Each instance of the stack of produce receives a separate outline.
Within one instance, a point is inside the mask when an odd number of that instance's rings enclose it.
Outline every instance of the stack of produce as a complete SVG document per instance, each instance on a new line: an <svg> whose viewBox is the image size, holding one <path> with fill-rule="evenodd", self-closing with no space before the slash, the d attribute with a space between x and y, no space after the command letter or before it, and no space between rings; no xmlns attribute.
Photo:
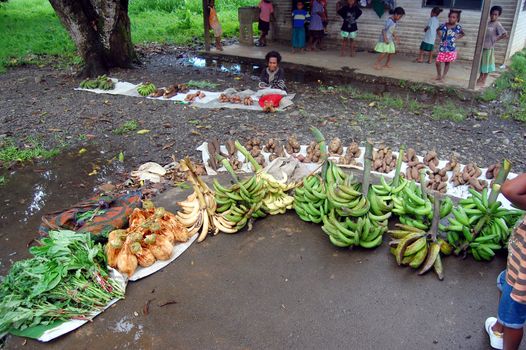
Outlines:
<svg viewBox="0 0 526 350"><path fill-rule="evenodd" d="M428 151L425 156L423 160L424 164L428 166L431 170L433 173L437 171L437 169L436 169L439 164L439 160L438 155L436 151Z"/></svg>
<svg viewBox="0 0 526 350"><path fill-rule="evenodd" d="M32 258L15 262L3 280L0 286L0 334L12 330L20 331L30 327L41 325L49 325L56 321L66 321L72 319L90 318L93 312L100 311L113 299L119 299L124 297L124 287L109 277L104 252L102 246L93 242L88 234L69 231L50 231L49 237L41 239L38 246L31 247L29 251L33 256Z"/></svg>
<svg viewBox="0 0 526 350"><path fill-rule="evenodd" d="M193 102L197 99L202 99L206 97L206 94L201 91L198 91L194 93L187 94L184 100L188 102Z"/></svg>
<svg viewBox="0 0 526 350"><path fill-rule="evenodd" d="M480 169L477 165L473 163L468 163L470 164L465 165L461 172L458 169L454 171L450 181L452 182L455 187L458 186L467 184L472 188L480 192L483 188L487 187L487 182L484 180L479 180L478 177L480 177L482 173Z"/></svg>
<svg viewBox="0 0 526 350"><path fill-rule="evenodd" d="M320 149L320 145L316 142L312 141L309 145L306 150L306 155L304 158L300 157L298 158L301 160L305 163L317 163L321 161L322 159L322 153Z"/></svg>
<svg viewBox="0 0 526 350"><path fill-rule="evenodd" d="M186 242L192 235L179 220L184 219L166 211L163 207L155 208L152 202L144 200L142 209L136 207L129 218L129 228L126 230L114 230L109 234L106 250L108 265L115 268L128 276L132 276L138 266L145 267L151 266L157 260L169 260L172 255L174 244L181 242Z"/></svg>
<svg viewBox="0 0 526 350"><path fill-rule="evenodd" d="M488 189L484 188L480 193L470 188L470 196L459 201L459 206L453 210L453 217L448 217L449 225L443 229L447 231L447 239L455 248L455 254L460 254L471 253L476 260L491 260L497 250L506 246L514 225L523 214L521 210L510 210L501 207L502 203L496 199L500 192L500 186L507 177L511 167L510 161L504 160L503 164L492 187L492 192L488 195Z"/></svg>
<svg viewBox="0 0 526 350"><path fill-rule="evenodd" d="M297 137L294 133L287 141L287 143L285 147L287 152L289 155L296 154L300 152L301 146L298 140L297 141Z"/></svg>
<svg viewBox="0 0 526 350"><path fill-rule="evenodd" d="M440 169L433 166L433 170L428 171L428 177L429 181L425 184L427 189L437 191L441 193L447 193L447 184L448 178L446 168ZM432 164L434 163L429 163Z"/></svg>
<svg viewBox="0 0 526 350"><path fill-rule="evenodd" d="M94 89L111 90L115 88L115 85L111 78L109 78L105 75L101 75L95 79L86 79L81 82L79 87L81 88L88 89Z"/></svg>
<svg viewBox="0 0 526 350"><path fill-rule="evenodd" d="M181 168L188 173L188 179L192 184L194 192L187 197L186 200L176 203L183 209L176 214L178 219L189 231L190 237L199 231L198 242L202 242L208 235L211 231L216 236L219 232L230 233L234 233L239 230L238 223L228 219L225 213L221 213L217 212L217 204L215 194L196 173L194 164L186 157L181 163ZM224 164L230 168L228 161L225 160Z"/></svg>
<svg viewBox="0 0 526 350"><path fill-rule="evenodd" d="M163 96L166 100L175 96L179 93L185 93L189 90L187 85L185 84L175 84L169 86L165 89L158 89L155 94L160 96L161 90L163 91L162 97Z"/></svg>
<svg viewBox="0 0 526 350"><path fill-rule="evenodd" d="M142 96L146 97L156 93L157 89L155 85L154 84L150 82L145 82L147 83L140 84L137 88L137 92Z"/></svg>
<svg viewBox="0 0 526 350"><path fill-rule="evenodd" d="M360 156L361 152L361 150L356 142L352 142L347 148L347 149L344 155L342 155L339 159L339 164L346 165L355 165L360 166L362 165L357 162L357 160Z"/></svg>
<svg viewBox="0 0 526 350"><path fill-rule="evenodd" d="M259 165L264 166L265 166L265 158L261 151L263 151L262 150L261 140L255 136L247 141L246 146L245 148L249 151L251 156L256 160Z"/></svg>
<svg viewBox="0 0 526 350"><path fill-rule="evenodd" d="M329 154L331 156L339 156L343 154L343 146L342 141L338 138L337 137L330 141L328 148Z"/></svg>
<svg viewBox="0 0 526 350"><path fill-rule="evenodd" d="M397 158L389 147L383 146L376 150L373 151L373 157L372 170L377 171L383 173L388 173L392 171L395 167Z"/></svg>
<svg viewBox="0 0 526 350"><path fill-rule="evenodd" d="M440 280L444 278L442 259L440 253L447 255L451 254L453 248L449 244L440 238L437 238L438 234L438 225L440 217L443 215L443 206L436 195L433 199L433 220L431 228L428 232L412 225L396 224L397 229L388 231L392 236L393 240L389 243L391 247L390 251L395 257L398 265L408 265L415 269L421 268L417 274L421 275L433 268Z"/></svg>
<svg viewBox="0 0 526 350"><path fill-rule="evenodd" d="M486 179L491 180L496 178L500 170L501 166L498 162L497 164L493 164L488 167L485 175Z"/></svg>
<svg viewBox="0 0 526 350"><path fill-rule="evenodd" d="M270 153L269 160L271 162L275 159L279 157L284 157L285 153L284 149L281 145L278 140L272 138L271 137L263 148L265 152Z"/></svg>

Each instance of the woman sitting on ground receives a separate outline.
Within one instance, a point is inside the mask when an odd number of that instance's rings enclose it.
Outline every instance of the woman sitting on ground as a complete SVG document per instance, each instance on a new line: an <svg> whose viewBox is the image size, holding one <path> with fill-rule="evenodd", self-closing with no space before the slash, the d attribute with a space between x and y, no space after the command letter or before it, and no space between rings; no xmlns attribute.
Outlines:
<svg viewBox="0 0 526 350"><path fill-rule="evenodd" d="M285 83L285 76L283 68L278 67L282 58L279 52L275 51L269 51L265 57L267 67L263 70L260 79L259 88L262 89L269 88L276 89L287 90Z"/></svg>

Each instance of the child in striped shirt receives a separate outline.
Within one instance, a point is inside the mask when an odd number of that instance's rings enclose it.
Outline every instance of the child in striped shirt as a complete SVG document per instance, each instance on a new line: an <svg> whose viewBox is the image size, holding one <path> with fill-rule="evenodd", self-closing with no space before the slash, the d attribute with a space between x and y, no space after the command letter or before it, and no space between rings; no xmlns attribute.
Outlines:
<svg viewBox="0 0 526 350"><path fill-rule="evenodd" d="M523 328L526 323L526 216L516 228L509 241L508 250L507 268L499 274L497 281L497 285L501 293L499 303L497 318L493 317L489 317L485 323L485 329L489 336L491 346L496 349L504 349L515 350L519 348L523 334ZM502 187L502 193L510 202L520 209L526 210L526 172L511 180L506 181Z"/></svg>

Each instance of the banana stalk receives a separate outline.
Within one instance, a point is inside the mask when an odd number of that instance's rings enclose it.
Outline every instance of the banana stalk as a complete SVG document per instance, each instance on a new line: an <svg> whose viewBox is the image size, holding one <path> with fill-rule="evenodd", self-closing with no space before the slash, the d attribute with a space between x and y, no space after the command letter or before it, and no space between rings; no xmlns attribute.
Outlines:
<svg viewBox="0 0 526 350"><path fill-rule="evenodd" d="M398 187L400 179L400 175L401 167L405 150L405 146L403 144L400 148L399 153L396 164L395 176L394 176L392 184L393 187Z"/></svg>
<svg viewBox="0 0 526 350"><path fill-rule="evenodd" d="M500 187L504 182L507 178L510 171L512 165L510 161L504 158L502 166L499 171L493 184L499 186L497 189L493 186L488 200L489 204L495 202L500 192Z"/></svg>
<svg viewBox="0 0 526 350"><path fill-rule="evenodd" d="M251 164L253 167L256 173L261 171L262 169L261 165L254 159L250 153L240 142L236 140L235 142L235 146Z"/></svg>
<svg viewBox="0 0 526 350"><path fill-rule="evenodd" d="M440 219L440 214L441 200L439 195L435 192L433 195L433 215L431 229L430 227L429 233L433 242L437 242L438 227Z"/></svg>
<svg viewBox="0 0 526 350"><path fill-rule="evenodd" d="M328 155L326 141L324 136L319 129L313 126L309 129L313 135L315 139L318 143L320 147L320 152L321 154L320 159L323 165L322 168L322 178L325 182L328 168L328 161L327 163Z"/></svg>
<svg viewBox="0 0 526 350"><path fill-rule="evenodd" d="M419 173L420 184L421 188L422 195L422 199L426 200L427 195L426 193L425 176L425 170L421 169Z"/></svg>
<svg viewBox="0 0 526 350"><path fill-rule="evenodd" d="M371 168L372 163L373 145L370 140L367 140L366 142L364 160L364 169L362 183L362 194L366 197L367 197L369 189Z"/></svg>

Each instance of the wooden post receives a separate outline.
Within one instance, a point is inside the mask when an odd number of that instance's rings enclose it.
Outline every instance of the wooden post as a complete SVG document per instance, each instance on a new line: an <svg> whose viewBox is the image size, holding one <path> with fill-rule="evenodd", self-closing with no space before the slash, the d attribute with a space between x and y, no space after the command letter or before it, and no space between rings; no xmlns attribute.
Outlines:
<svg viewBox="0 0 526 350"><path fill-rule="evenodd" d="M475 88L477 76L479 75L483 45L484 40L488 22L491 3L491 0L484 0L483 3L481 16L479 28L472 65L471 73L468 88L474 90Z"/></svg>
<svg viewBox="0 0 526 350"><path fill-rule="evenodd" d="M209 12L210 14L209 8L209 4L208 0L204 0L202 1L203 5L203 13L204 29L204 33L205 51L210 51L210 35L209 31L210 27L209 22Z"/></svg>

